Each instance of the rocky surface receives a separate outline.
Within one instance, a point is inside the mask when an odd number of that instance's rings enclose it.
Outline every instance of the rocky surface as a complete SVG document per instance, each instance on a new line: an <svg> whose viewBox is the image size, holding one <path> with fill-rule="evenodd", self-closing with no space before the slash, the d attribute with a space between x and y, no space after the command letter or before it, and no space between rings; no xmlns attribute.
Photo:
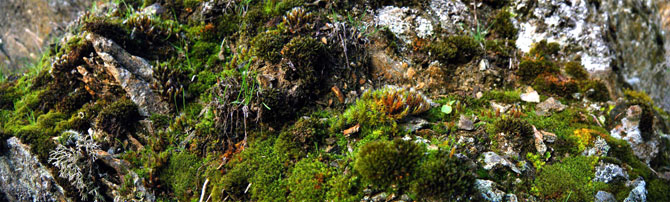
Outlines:
<svg viewBox="0 0 670 202"><path fill-rule="evenodd" d="M1 143L7 148L3 148L0 157L0 192L4 193L5 200L10 201L51 201L53 202L66 200L65 192L55 179L51 174L48 168L42 165L34 155L30 151L30 147L21 143L16 137L6 139L6 143Z"/></svg>
<svg viewBox="0 0 670 202"><path fill-rule="evenodd" d="M31 63L40 59L41 53L47 49L47 45L64 33L68 24L79 16L80 12L84 11L90 7L92 2L87 0L5 0L0 5L0 69L5 73L16 71L22 71Z"/></svg>

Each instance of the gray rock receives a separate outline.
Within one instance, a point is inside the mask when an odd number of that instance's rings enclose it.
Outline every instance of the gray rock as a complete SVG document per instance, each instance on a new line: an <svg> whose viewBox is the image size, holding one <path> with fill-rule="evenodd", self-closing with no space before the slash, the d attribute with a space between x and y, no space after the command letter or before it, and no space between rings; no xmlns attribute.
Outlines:
<svg viewBox="0 0 670 202"><path fill-rule="evenodd" d="M627 184L628 187L634 187L629 194L627 198L624 199L624 202L646 202L646 197L647 191L645 187L646 185L645 181L640 176L639 178L635 180L628 183Z"/></svg>
<svg viewBox="0 0 670 202"><path fill-rule="evenodd" d="M536 151L541 154L543 154L547 151L547 147L544 143L543 133L537 130L535 126L533 126L534 134L534 144L535 142Z"/></svg>
<svg viewBox="0 0 670 202"><path fill-rule="evenodd" d="M104 66L106 71L115 78L115 79L127 93L131 100L138 105L140 114L147 117L153 113L165 114L169 112L168 105L155 93L151 89L150 84L153 80L152 73L153 73L151 65L145 60L139 57L131 55L111 40L94 34L89 34L85 37L93 43L95 50L104 62Z"/></svg>
<svg viewBox="0 0 670 202"><path fill-rule="evenodd" d="M614 195L608 192L604 191L598 191L595 197L595 202L616 202L616 199Z"/></svg>
<svg viewBox="0 0 670 202"><path fill-rule="evenodd" d="M491 101L490 104L491 106L494 110L494 112L500 112L501 114L507 112L507 110L511 108L511 105L507 104L497 103L493 101Z"/></svg>
<svg viewBox="0 0 670 202"><path fill-rule="evenodd" d="M628 175L626 171L622 168L617 165L609 163L602 163L602 162L597 166L595 167L596 173L595 171L595 176L593 180L599 182L603 182L607 183L614 182L622 180L628 180Z"/></svg>
<svg viewBox="0 0 670 202"><path fill-rule="evenodd" d="M600 156L602 157L607 156L608 150L609 152L610 147L604 139L599 136L598 136L594 142L594 146L586 149L585 151L584 149L583 155L588 156Z"/></svg>
<svg viewBox="0 0 670 202"><path fill-rule="evenodd" d="M511 162L503 157L495 153L495 152L490 151L482 154L479 161L484 164L483 168L487 170L490 170L497 166L508 167L513 171L518 174L520 174L521 173L519 169Z"/></svg>
<svg viewBox="0 0 670 202"><path fill-rule="evenodd" d="M516 195L514 194L507 194L505 197L505 201L512 202L518 202L518 199Z"/></svg>
<svg viewBox="0 0 670 202"><path fill-rule="evenodd" d="M535 92L534 90L526 93L522 93L520 96L521 100L527 102L539 103L540 101L540 97L536 90Z"/></svg>
<svg viewBox="0 0 670 202"><path fill-rule="evenodd" d="M414 132L425 127L430 123L424 119L416 117L408 117L405 123L401 124L401 126L406 130L404 131Z"/></svg>
<svg viewBox="0 0 670 202"><path fill-rule="evenodd" d="M486 201L497 202L502 202L505 195L505 192L504 192L500 190L495 187L496 186L495 182L488 180L486 180L476 179L475 183L475 187L476 189L479 193L480 197Z"/></svg>
<svg viewBox="0 0 670 202"><path fill-rule="evenodd" d="M458 129L465 130L469 131L474 130L474 121L470 118L469 118L464 115L460 115L458 126L460 128Z"/></svg>
<svg viewBox="0 0 670 202"><path fill-rule="evenodd" d="M635 155L646 163L649 164L654 157L659 153L659 143L658 138L655 137L647 141L644 141L641 135L641 132L639 128L639 123L642 111L641 107L637 105L633 105L628 108L626 112L626 116L621 121L621 125L617 126L610 131L611 136L618 139L622 139L627 141L631 147Z"/></svg>
<svg viewBox="0 0 670 202"><path fill-rule="evenodd" d="M36 157L30 153L30 147L21 143L15 136L6 140L7 150L0 155L0 192L4 193L6 200L11 201L66 201L64 190L57 182L46 167L42 165Z"/></svg>
<svg viewBox="0 0 670 202"><path fill-rule="evenodd" d="M561 102L557 100L552 97L551 97L536 105L536 115L541 116L550 116L552 111L554 111L559 112L564 110L567 106L562 104Z"/></svg>

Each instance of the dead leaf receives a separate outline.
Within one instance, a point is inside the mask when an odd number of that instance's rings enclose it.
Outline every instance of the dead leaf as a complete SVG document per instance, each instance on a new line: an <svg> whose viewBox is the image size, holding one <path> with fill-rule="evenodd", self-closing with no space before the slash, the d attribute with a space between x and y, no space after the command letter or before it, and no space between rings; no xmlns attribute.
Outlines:
<svg viewBox="0 0 670 202"><path fill-rule="evenodd" d="M337 86L334 86L330 89L333 91L340 102L341 103L345 102L344 101L344 97L342 93Z"/></svg>
<svg viewBox="0 0 670 202"><path fill-rule="evenodd" d="M350 128L343 131L343 133L345 136L349 136L351 134L356 133L358 132L360 128L360 124L356 124L356 125Z"/></svg>

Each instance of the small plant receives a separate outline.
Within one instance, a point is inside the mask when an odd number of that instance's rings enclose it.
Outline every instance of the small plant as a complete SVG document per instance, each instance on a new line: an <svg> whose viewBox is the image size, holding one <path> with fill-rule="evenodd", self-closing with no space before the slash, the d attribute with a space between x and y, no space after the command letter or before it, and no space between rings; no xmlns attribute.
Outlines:
<svg viewBox="0 0 670 202"><path fill-rule="evenodd" d="M496 15L493 20L493 21L490 26L494 34L501 38L510 39L515 39L518 31L514 26L511 19L512 15L509 11L505 10L500 10Z"/></svg>
<svg viewBox="0 0 670 202"><path fill-rule="evenodd" d="M455 35L457 36L451 36L441 39L427 47L431 54L437 59L441 62L445 64L457 63L457 64L469 62L473 57L482 53L480 45L473 37L469 36Z"/></svg>
<svg viewBox="0 0 670 202"><path fill-rule="evenodd" d="M404 183L415 176L412 175L417 164L423 153L423 149L418 145L412 142L398 139L392 141L376 141L370 142L362 146L356 156L356 160L354 164L355 169L365 181L376 187L383 189L388 188L392 185L395 185L399 188L408 185Z"/></svg>
<svg viewBox="0 0 670 202"><path fill-rule="evenodd" d="M101 110L96 120L96 125L101 129L114 137L122 137L132 131L135 123L140 120L140 115L138 110L137 105L128 99L122 99L115 102Z"/></svg>
<svg viewBox="0 0 670 202"><path fill-rule="evenodd" d="M97 168L94 163L98 157L95 151L101 148L93 139L92 134L83 135L75 131L65 131L62 135L61 144L58 145L55 150L52 150L49 155L49 162L59 169L59 177L64 178L71 182L74 187L79 191L80 196L83 201L104 201L103 197L98 191L99 187L94 184ZM93 198L89 200L88 196L92 196Z"/></svg>
<svg viewBox="0 0 670 202"><path fill-rule="evenodd" d="M306 12L304 8L300 7L296 7L291 10L287 12L287 13L283 18L282 26L284 26L288 32L292 33L293 34L301 32L303 28L307 29L311 29L309 22L311 21L313 16L310 12Z"/></svg>
<svg viewBox="0 0 670 202"><path fill-rule="evenodd" d="M430 109L430 105L429 100L419 93L411 89L409 90L392 86L387 86L381 89L367 92L362 95L361 99L373 101L376 105L383 107L383 111L389 116L395 119L400 119L409 115L417 115L427 111Z"/></svg>
<svg viewBox="0 0 670 202"><path fill-rule="evenodd" d="M565 64L565 72L569 75L576 79L581 80L583 80L588 79L589 75L588 71L582 66L580 62L576 61L571 61Z"/></svg>
<svg viewBox="0 0 670 202"><path fill-rule="evenodd" d="M444 150L440 150L430 154L419 166L417 172L417 179L412 182L411 191L422 198L429 199L436 201L449 201L466 199L473 191L473 186L475 178L472 170L467 167L463 161L453 156L450 152Z"/></svg>

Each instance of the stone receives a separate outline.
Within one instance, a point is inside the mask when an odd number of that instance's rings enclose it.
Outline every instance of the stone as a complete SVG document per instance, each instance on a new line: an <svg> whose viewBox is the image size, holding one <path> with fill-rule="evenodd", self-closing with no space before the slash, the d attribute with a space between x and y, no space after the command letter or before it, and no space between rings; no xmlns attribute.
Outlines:
<svg viewBox="0 0 670 202"><path fill-rule="evenodd" d="M639 127L642 111L641 107L637 105L634 105L627 108L626 113L626 117L621 119L621 124L613 128L610 132L611 136L618 139L622 139L627 141L631 147L635 155L646 163L649 164L654 157L659 153L659 148L660 144L657 138L653 138L647 141L643 140Z"/></svg>
<svg viewBox="0 0 670 202"><path fill-rule="evenodd" d="M521 174L520 170L511 162L505 158L495 153L495 152L490 151L482 154L479 161L484 164L483 168L487 170L490 170L497 166L508 167L513 171L518 174Z"/></svg>
<svg viewBox="0 0 670 202"><path fill-rule="evenodd" d="M424 119L416 117L411 116L411 117L406 118L406 122L400 125L404 128L405 131L414 132L420 129L422 129L429 125L429 122Z"/></svg>
<svg viewBox="0 0 670 202"><path fill-rule="evenodd" d="M492 181L488 180L475 179L475 189L479 192L479 196L484 200L486 201L497 202L502 202L505 195L505 192L502 191L496 188L496 183Z"/></svg>
<svg viewBox="0 0 670 202"><path fill-rule="evenodd" d="M550 116L552 111L559 112L564 110L567 106L563 104L559 101L555 99L552 96L544 101L536 105L536 115L541 116Z"/></svg>
<svg viewBox="0 0 670 202"><path fill-rule="evenodd" d="M535 92L533 89L533 91L525 93L522 93L520 97L521 97L521 100L526 102L539 103L540 101L540 97L536 90Z"/></svg>
<svg viewBox="0 0 670 202"><path fill-rule="evenodd" d="M464 115L460 115L459 121L458 125L459 129L464 130L470 131L474 130L474 121L470 118L469 118Z"/></svg>
<svg viewBox="0 0 670 202"><path fill-rule="evenodd" d="M624 202L646 202L646 198L647 192L646 187L645 189L646 184L642 177L638 177L637 179L626 184L629 187L633 187L628 196L624 200Z"/></svg>
<svg viewBox="0 0 670 202"><path fill-rule="evenodd" d="M4 152L0 152L0 195L4 194L5 200L12 201L66 201L65 191L51 174L48 168L40 163L37 157L30 153L30 147L22 143L16 137L12 137L6 140L6 147Z"/></svg>
<svg viewBox="0 0 670 202"><path fill-rule="evenodd" d="M120 85L125 90L132 101L138 105L138 109L141 115L148 116L155 113L162 114L167 114L169 111L168 105L162 100L158 94L153 92L150 86L153 80L152 74L153 74L152 66L145 60L139 57L129 54L113 41L104 37L89 33L86 37L87 40L91 41L96 52L103 59L105 69Z"/></svg>
<svg viewBox="0 0 670 202"><path fill-rule="evenodd" d="M506 200L504 201L513 202L518 202L518 199L516 195L514 194L509 193L511 194L506 194L505 198Z"/></svg>
<svg viewBox="0 0 670 202"><path fill-rule="evenodd" d="M603 157L606 156L610 148L610 147L607 143L602 137L598 136L597 136L595 141L594 142L594 146L586 149L585 151L584 149L583 155L588 156L594 156L594 155Z"/></svg>
<svg viewBox="0 0 670 202"><path fill-rule="evenodd" d="M595 202L616 202L616 200L615 196L611 193L604 191L598 191L595 197Z"/></svg>
<svg viewBox="0 0 670 202"><path fill-rule="evenodd" d="M479 70L482 71L486 71L484 70L488 69L489 64L488 61L489 60L483 59L479 62Z"/></svg>
<svg viewBox="0 0 670 202"><path fill-rule="evenodd" d="M606 183L615 182L622 180L628 180L628 175L626 171L624 169L617 165L609 163L602 163L602 162L597 166L595 168L596 172L593 181Z"/></svg>
<svg viewBox="0 0 670 202"><path fill-rule="evenodd" d="M506 112L508 112L506 111L512 107L510 106L512 105L499 103L492 101L490 103L491 106L494 110L494 112L500 112L502 114Z"/></svg>
<svg viewBox="0 0 670 202"><path fill-rule="evenodd" d="M543 133L537 130L535 126L531 126L533 127L534 135L534 142L536 150L538 153L543 154L547 151L547 147L544 143Z"/></svg>
<svg viewBox="0 0 670 202"><path fill-rule="evenodd" d="M548 143L553 143L557 138L557 136L553 133L540 130L538 131L541 133L542 133L544 141Z"/></svg>

